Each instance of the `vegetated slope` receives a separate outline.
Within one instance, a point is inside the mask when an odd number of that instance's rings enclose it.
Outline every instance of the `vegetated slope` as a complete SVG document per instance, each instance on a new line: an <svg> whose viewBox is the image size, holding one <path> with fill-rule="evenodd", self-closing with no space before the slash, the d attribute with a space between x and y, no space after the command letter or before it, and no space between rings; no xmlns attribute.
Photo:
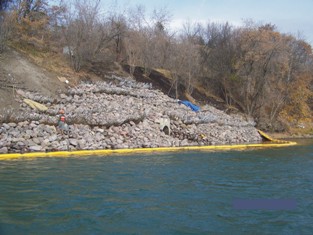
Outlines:
<svg viewBox="0 0 313 235"><path fill-rule="evenodd" d="M0 55L0 112L14 108L15 111L19 109L19 104L16 100L16 89L20 89L38 92L50 97L55 97L59 95L60 91L66 91L66 84L61 82L57 76L65 76L70 82L71 86L77 85L80 81L89 81L106 80L113 74L119 75L130 79L134 79L139 82L151 83L153 88L161 91L170 97L175 98L176 93L171 79L157 70L152 70L149 76L145 76L143 68L136 67L133 77L129 75L129 65L118 66L115 62L109 65L100 63L96 63L92 64L82 72L78 73L73 72L65 62L58 59L62 57L60 54L56 59L57 63L53 64L52 68L46 69L42 63L35 63L36 59L31 59L30 54L19 52L10 48ZM182 100L186 99L196 103L198 105L203 105L208 104L222 110L228 109L223 101L207 95L200 89L194 88L191 97L186 94L184 85L180 84L178 87L178 99ZM42 61L47 64L53 63L48 55ZM299 136L304 136L300 132Z"/></svg>
<svg viewBox="0 0 313 235"><path fill-rule="evenodd" d="M157 89L161 91L172 98L176 98L176 93L174 85L172 80L160 72L156 70L152 69L148 77L146 74L145 76L144 69L140 67L136 67L134 71L134 77L138 82L151 83L153 88ZM183 100L188 100L194 102L198 105L205 105L207 104L215 107L221 110L226 110L226 106L224 102L218 99L216 99L211 96L209 96L201 91L195 87L191 95L186 94L186 87L181 83L179 83L178 88L178 99ZM129 65L122 65L125 72L129 71Z"/></svg>
<svg viewBox="0 0 313 235"><path fill-rule="evenodd" d="M23 89L33 91L44 94L47 96L53 97L57 96L59 92L65 89L66 85L57 78L64 75L63 68L54 68L55 71L47 70L42 66L38 65L25 53L19 52L9 47L4 53L0 54L0 110L6 110L11 108L16 109L20 106L15 100L15 89ZM129 66L125 65L121 68L113 64L109 65L101 63L99 64L95 63L90 66L87 71L79 74L68 74L68 71L66 72L68 80L73 79L77 85L80 81L97 80L105 80L109 73L115 73L125 77L129 71ZM157 89L173 98L175 97L175 90L172 84L172 81L163 74L153 69L148 78L144 73L142 68L136 67L133 77L136 81L140 82L151 83L154 89ZM191 97L186 97L185 87L181 84L178 87L179 99L183 100L185 99L196 102L199 105L208 104L214 106L219 109L225 109L225 104L219 100L217 100L207 96L195 88L192 94L194 100L190 100ZM49 64L49 58L45 58L47 64Z"/></svg>

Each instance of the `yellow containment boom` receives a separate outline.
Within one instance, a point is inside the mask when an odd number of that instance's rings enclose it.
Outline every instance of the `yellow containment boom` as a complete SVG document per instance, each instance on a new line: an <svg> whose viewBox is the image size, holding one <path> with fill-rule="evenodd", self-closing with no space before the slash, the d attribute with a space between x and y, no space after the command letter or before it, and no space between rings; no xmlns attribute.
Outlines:
<svg viewBox="0 0 313 235"><path fill-rule="evenodd" d="M260 130L258 130L258 132L262 137L263 138L266 140L273 142L280 143L284 143L288 144L288 143L292 145L296 144L297 143L293 142L282 140L275 139L271 137L262 131Z"/></svg>
<svg viewBox="0 0 313 235"><path fill-rule="evenodd" d="M273 139L267 135L263 132L259 131L262 136L272 140L271 142L267 143L244 144L230 145L219 145L197 146L171 147L145 148L121 149L113 149L91 150L83 150L67 151L45 152L16 153L4 154L0 154L0 160L5 160L23 158L33 158L48 157L52 157L87 156L101 155L105 156L115 154L125 154L148 153L173 152L186 151L214 151L237 150L241 150L249 148L256 148L279 147L284 147L298 144L296 142L282 141Z"/></svg>

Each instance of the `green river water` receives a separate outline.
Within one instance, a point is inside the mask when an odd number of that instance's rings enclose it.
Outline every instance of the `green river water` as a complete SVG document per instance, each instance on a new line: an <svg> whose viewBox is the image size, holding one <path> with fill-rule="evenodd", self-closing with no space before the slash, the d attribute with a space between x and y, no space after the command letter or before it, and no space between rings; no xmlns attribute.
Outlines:
<svg viewBox="0 0 313 235"><path fill-rule="evenodd" d="M6 161L0 161L0 235L25 234L175 234L313 234L313 140L301 140L297 146L278 148L217 152L188 152L141 155L52 158L23 159Z"/></svg>

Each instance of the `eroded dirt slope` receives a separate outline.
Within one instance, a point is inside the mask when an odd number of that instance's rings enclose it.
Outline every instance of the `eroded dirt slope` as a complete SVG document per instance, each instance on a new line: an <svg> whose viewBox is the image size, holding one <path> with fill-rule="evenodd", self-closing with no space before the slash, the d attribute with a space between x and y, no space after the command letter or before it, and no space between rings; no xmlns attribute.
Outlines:
<svg viewBox="0 0 313 235"><path fill-rule="evenodd" d="M0 110L2 111L6 109L13 108L18 108L18 104L15 100L15 90L20 88L44 94L52 97L56 96L58 91L64 89L64 84L57 79L58 75L54 73L48 71L40 67L35 64L29 59L24 55L12 49L8 49L8 50L1 54L0 55Z"/></svg>

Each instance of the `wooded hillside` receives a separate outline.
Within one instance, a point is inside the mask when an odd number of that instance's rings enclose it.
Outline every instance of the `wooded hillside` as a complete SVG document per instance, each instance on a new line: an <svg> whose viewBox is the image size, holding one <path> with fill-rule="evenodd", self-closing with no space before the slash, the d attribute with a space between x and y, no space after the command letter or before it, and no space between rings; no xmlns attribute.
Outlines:
<svg viewBox="0 0 313 235"><path fill-rule="evenodd" d="M305 125L310 129L312 120L312 94L313 58L311 45L301 38L278 32L275 26L270 23L260 25L248 20L240 27L236 27L228 23L209 23L205 25L189 22L182 25L183 30L177 32L169 28L171 14L165 9L155 9L149 17L143 6L131 6L122 12L115 6L109 6L105 9L100 8L100 1L77 0L72 3L61 1L56 5L52 5L48 0L8 0L0 2L0 51L4 51L7 46L13 46L17 48L25 48L32 53L51 53L63 55L67 60L72 69L77 72L90 68L90 64L99 63L104 65L116 62L128 66L130 75L134 73L136 67L142 67L146 76L150 75L152 69L161 71L169 80L177 98L181 96L179 86L183 86L185 95L192 97L195 88L212 97L223 100L230 110L236 109L255 119L259 127L266 130L283 131Z"/></svg>

